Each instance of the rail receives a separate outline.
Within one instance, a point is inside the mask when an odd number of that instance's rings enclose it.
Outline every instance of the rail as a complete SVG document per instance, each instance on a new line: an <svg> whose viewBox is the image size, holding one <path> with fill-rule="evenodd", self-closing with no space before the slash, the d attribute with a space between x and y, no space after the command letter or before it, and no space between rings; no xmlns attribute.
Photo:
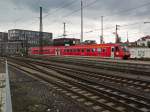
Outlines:
<svg viewBox="0 0 150 112"><path fill-rule="evenodd" d="M94 79L88 76L88 74L83 72L78 74L76 71L70 71L70 69L58 68L54 66L50 66L50 64L43 64L28 60L28 64L26 60L18 61L18 63L15 59L13 64L12 62L12 65L27 72L31 75L35 77L37 77L56 86L60 91L67 93L66 95L70 95L70 97L78 96L77 97L79 98L76 100L84 102L82 103L87 105L86 101L91 102L87 104L92 106L91 107L95 108L96 107L101 108L105 110L110 110L116 112L123 112L127 111L138 112L148 112L150 109L149 102L149 98L144 97L140 95L138 95L134 93L129 93L132 92L126 89L127 91L122 90L122 89L115 86L110 85L103 82L97 81ZM113 102L113 105L109 105L109 104ZM92 94L88 97L87 94ZM20 66L25 66L21 68L20 67Z"/></svg>

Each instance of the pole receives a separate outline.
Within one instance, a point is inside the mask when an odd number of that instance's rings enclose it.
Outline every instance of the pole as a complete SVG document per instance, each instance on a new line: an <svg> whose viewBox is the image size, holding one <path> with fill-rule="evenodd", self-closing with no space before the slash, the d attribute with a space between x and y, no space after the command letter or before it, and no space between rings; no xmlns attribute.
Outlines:
<svg viewBox="0 0 150 112"><path fill-rule="evenodd" d="M40 50L39 54L41 54L42 56L43 52L43 29L42 16L42 7L40 7L40 30L39 39L40 37L39 42L40 46Z"/></svg>
<svg viewBox="0 0 150 112"><path fill-rule="evenodd" d="M127 33L127 43L129 43L129 39L128 32Z"/></svg>
<svg viewBox="0 0 150 112"><path fill-rule="evenodd" d="M101 33L100 44L103 44L104 43L103 38L103 16L101 16Z"/></svg>
<svg viewBox="0 0 150 112"><path fill-rule="evenodd" d="M81 44L83 41L83 0L81 0Z"/></svg>
<svg viewBox="0 0 150 112"><path fill-rule="evenodd" d="M116 25L116 43L119 43L120 39L119 41L118 32L118 26L120 25Z"/></svg>
<svg viewBox="0 0 150 112"><path fill-rule="evenodd" d="M64 31L63 36L65 39L66 35L66 23L64 21L63 25L64 23Z"/></svg>
<svg viewBox="0 0 150 112"><path fill-rule="evenodd" d="M26 44L26 56L28 56L28 47L29 49L28 44L28 37L25 32Z"/></svg>

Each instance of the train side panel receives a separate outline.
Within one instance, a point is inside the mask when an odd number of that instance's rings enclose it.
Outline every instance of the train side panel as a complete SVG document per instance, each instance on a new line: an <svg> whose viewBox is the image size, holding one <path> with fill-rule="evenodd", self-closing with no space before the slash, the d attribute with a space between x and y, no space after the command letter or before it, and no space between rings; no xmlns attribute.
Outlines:
<svg viewBox="0 0 150 112"><path fill-rule="evenodd" d="M126 55L128 57L129 57L127 53L127 51L123 50L125 49L120 46L121 45L115 44L99 44L95 45L85 45L69 46L59 46L57 47L53 46L43 47L43 55L49 55L66 56L95 56L103 58L117 58L124 59L122 58ZM38 55L39 53L39 47L32 47L34 48L30 48L30 53L33 55Z"/></svg>

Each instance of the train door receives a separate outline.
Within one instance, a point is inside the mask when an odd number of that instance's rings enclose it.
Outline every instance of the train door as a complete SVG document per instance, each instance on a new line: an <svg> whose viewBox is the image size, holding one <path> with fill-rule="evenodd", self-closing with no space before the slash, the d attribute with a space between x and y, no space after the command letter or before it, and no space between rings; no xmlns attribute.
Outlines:
<svg viewBox="0 0 150 112"><path fill-rule="evenodd" d="M58 48L56 49L55 50L55 54L56 56L60 56L60 49Z"/></svg>
<svg viewBox="0 0 150 112"><path fill-rule="evenodd" d="M60 49L58 49L58 56L60 56L61 52L60 54Z"/></svg>
<svg viewBox="0 0 150 112"><path fill-rule="evenodd" d="M114 59L115 57L115 48L113 47L111 47L111 58Z"/></svg>

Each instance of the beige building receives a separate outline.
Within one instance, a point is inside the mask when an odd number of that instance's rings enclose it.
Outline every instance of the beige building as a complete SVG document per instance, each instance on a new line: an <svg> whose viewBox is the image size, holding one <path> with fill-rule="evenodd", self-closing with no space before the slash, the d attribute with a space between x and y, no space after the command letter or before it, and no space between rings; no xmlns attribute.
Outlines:
<svg viewBox="0 0 150 112"><path fill-rule="evenodd" d="M143 37L141 39L137 40L137 46L148 47L150 46L149 43L150 45L150 36L147 36Z"/></svg>

